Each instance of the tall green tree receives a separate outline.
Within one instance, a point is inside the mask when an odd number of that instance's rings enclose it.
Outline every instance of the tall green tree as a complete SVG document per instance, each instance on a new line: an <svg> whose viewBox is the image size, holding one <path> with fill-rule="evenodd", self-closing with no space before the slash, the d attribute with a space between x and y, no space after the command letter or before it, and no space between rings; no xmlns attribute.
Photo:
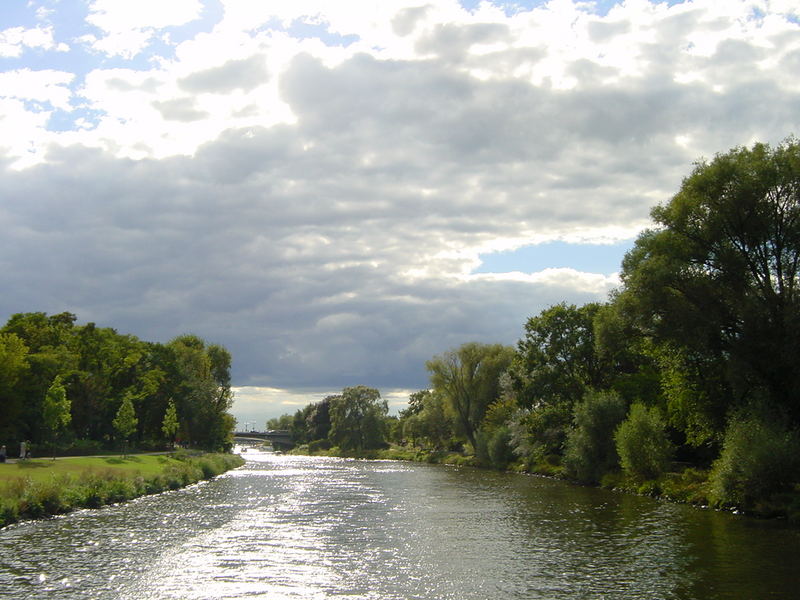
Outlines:
<svg viewBox="0 0 800 600"><path fill-rule="evenodd" d="M175 441L175 437L179 429L179 422L176 408L174 402L170 399L165 413L163 418L161 430L171 447L174 447Z"/></svg>
<svg viewBox="0 0 800 600"><path fill-rule="evenodd" d="M235 421L229 413L233 400L233 394L230 387L230 376L231 354L221 346L212 344L207 346L204 340L194 335L182 335L167 344L168 354L165 372L170 383L167 387L178 404L177 408L182 417L182 436L196 446L210 450L228 450L232 445L232 437Z"/></svg>
<svg viewBox="0 0 800 600"><path fill-rule="evenodd" d="M23 379L28 367L28 349L23 340L13 333L0 333L0 404L2 408L3 418L0 422L0 439L5 440L23 439L24 397L17 384Z"/></svg>
<svg viewBox="0 0 800 600"><path fill-rule="evenodd" d="M476 435L488 407L498 399L500 390L499 376L508 369L514 355L513 348L499 344L484 344L471 342L432 358L426 363L433 390L441 395L449 404L456 418L456 423L473 448L477 450L477 440Z"/></svg>
<svg viewBox="0 0 800 600"><path fill-rule="evenodd" d="M735 149L698 164L669 203L654 208L651 214L657 226L639 237L633 250L625 258L622 271L623 293L639 328L657 342L679 349L682 362L698 366L693 386L715 381L714 388L704 387L704 409L718 422L724 418L729 406L755 396L765 396L772 406L787 414L795 425L800 425L800 229L800 143L791 138L774 148L764 144Z"/></svg>
<svg viewBox="0 0 800 600"><path fill-rule="evenodd" d="M344 388L341 395L331 398L329 409L331 427L329 435L332 442L345 450L358 450L379 448L385 443L386 433L386 424L385 420L388 413L388 403L380 398L380 392L376 389L360 385Z"/></svg>
<svg viewBox="0 0 800 600"><path fill-rule="evenodd" d="M124 454L127 455L127 450L131 436L137 431L138 421L133 404L130 397L125 396L113 421L113 425L119 436L123 439L124 445Z"/></svg>
<svg viewBox="0 0 800 600"><path fill-rule="evenodd" d="M42 416L43 424L50 437L53 454L53 458L55 461L55 448L58 436L60 435L71 421L70 402L60 376L56 377L46 392L42 406Z"/></svg>
<svg viewBox="0 0 800 600"><path fill-rule="evenodd" d="M539 315L530 318L525 325L525 336L518 342L517 351L510 373L520 406L531 408L564 404L570 408L583 397L587 390L600 388L605 384L608 373L607 365L603 364L595 351L594 319L601 305L592 303L579 307L560 303L542 311Z"/></svg>

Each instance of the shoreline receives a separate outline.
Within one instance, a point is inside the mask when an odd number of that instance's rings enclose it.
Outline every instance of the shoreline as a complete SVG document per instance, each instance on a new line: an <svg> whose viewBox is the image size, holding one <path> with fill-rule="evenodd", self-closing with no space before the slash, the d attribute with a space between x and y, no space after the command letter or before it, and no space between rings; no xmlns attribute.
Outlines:
<svg viewBox="0 0 800 600"><path fill-rule="evenodd" d="M561 475L559 467L543 464L541 469L524 468L521 463L513 463L505 469L482 465L474 455L465 455L455 452L397 448L351 452L344 452L332 447L328 450L308 451L291 450L290 454L314 456L328 456L368 460L391 460L460 466L555 479L572 485L597 488L632 495L642 496L676 504L688 505L701 510L716 510L757 519L778 520L784 521L796 527L800 527L800 489L771 498L760 506L760 510L745 511L735 507L715 507L709 500L706 488L708 472L690 467L678 472L667 473L657 480L638 484L625 479L621 473L609 473L598 483L594 484L577 481Z"/></svg>
<svg viewBox="0 0 800 600"><path fill-rule="evenodd" d="M52 517L85 508L98 508L189 486L203 480L208 480L244 464L244 459L240 455L178 452L169 454L131 454L127 456L67 457L60 459L57 472L32 472L54 467L52 459L35 459L11 464L14 471L19 469L20 473L9 473L10 469L4 469L0 478L0 529L18 522ZM108 466L95 466L103 460ZM144 461L140 457L153 457Z"/></svg>

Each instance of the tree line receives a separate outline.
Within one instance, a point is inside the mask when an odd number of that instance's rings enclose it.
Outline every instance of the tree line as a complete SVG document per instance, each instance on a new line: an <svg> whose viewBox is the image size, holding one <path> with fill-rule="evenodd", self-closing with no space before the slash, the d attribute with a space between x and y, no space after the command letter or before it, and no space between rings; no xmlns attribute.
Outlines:
<svg viewBox="0 0 800 600"><path fill-rule="evenodd" d="M703 473L709 497L718 504L752 509L762 507L800 482L800 143L791 138L774 147L764 144L738 148L697 164L670 201L651 210L653 226L641 234L621 265L621 285L605 302L582 305L557 304L528 319L516 347L470 342L429 359L430 388L411 394L408 407L390 418L377 390L353 387L267 424L292 430L300 443L310 444L311 449L338 446L343 449L377 448L390 442L433 451L466 450L484 465L557 473L588 483L624 481L643 490L657 490L669 472Z"/></svg>
<svg viewBox="0 0 800 600"><path fill-rule="evenodd" d="M25 441L43 453L49 449L85 453L131 445L147 449L165 448L177 441L188 446L211 450L225 450L231 448L234 419L229 412L232 402L230 383L231 355L223 346L208 343L194 335L182 335L165 344L148 342L90 323L78 326L75 315L67 312L51 315L41 312L13 314L0 330L0 439L12 456L21 441Z"/></svg>

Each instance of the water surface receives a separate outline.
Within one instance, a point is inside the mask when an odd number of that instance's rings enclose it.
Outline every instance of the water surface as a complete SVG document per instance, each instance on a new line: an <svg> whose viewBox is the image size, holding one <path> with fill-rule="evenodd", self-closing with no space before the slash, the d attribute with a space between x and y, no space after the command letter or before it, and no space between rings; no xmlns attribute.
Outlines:
<svg viewBox="0 0 800 600"><path fill-rule="evenodd" d="M56 519L24 523L0 530L0 599L191 599L246 598L293 599L572 599L579 598L650 599L796 598L800 581L800 531L782 523L756 520L528 476L410 463L282 456L250 450L245 467L193 487L98 510L81 511Z"/></svg>

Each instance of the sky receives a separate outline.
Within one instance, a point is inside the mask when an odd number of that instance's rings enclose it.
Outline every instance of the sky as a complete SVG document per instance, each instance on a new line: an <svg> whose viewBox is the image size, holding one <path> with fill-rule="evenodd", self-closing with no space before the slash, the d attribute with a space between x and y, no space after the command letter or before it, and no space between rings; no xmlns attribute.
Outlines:
<svg viewBox="0 0 800 600"><path fill-rule="evenodd" d="M424 0L254 2L250 0L3 0L0 17L0 322L17 312L74 312L80 323L92 322L159 343L188 332L227 347L233 355L234 416L260 429L267 420L352 385L376 386L394 409L404 405L410 392L428 387L426 360L468 341L516 344L527 320L552 304L604 301L619 282L619 262L649 221L649 209L672 198L697 161L755 141L776 144L800 130L800 4L796 0L574 1L493 2Z"/></svg>

